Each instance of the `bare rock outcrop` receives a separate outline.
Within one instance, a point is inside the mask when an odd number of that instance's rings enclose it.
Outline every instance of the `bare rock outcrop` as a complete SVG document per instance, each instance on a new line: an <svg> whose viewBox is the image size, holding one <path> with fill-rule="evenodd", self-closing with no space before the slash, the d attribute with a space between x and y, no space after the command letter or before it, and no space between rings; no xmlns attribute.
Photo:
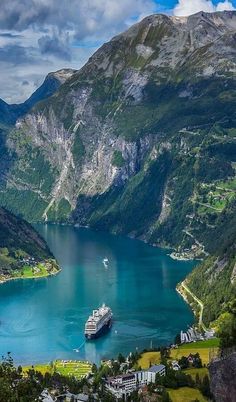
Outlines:
<svg viewBox="0 0 236 402"><path fill-rule="evenodd" d="M219 360L217 360L211 363L209 369L210 374L211 390L214 396L216 402L236 402L236 351L226 358Z"/></svg>

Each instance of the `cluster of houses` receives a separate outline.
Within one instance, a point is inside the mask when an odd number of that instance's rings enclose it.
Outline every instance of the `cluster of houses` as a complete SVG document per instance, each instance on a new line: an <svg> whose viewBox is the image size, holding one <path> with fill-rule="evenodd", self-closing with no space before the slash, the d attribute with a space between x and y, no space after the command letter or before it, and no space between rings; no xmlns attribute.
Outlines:
<svg viewBox="0 0 236 402"><path fill-rule="evenodd" d="M28 266L32 265L36 263L36 261L34 257L32 257L28 256L30 257L25 257L20 260L21 264L24 265L28 265Z"/></svg>
<svg viewBox="0 0 236 402"><path fill-rule="evenodd" d="M199 362L199 357L195 354L190 353L186 358L188 362L189 366L191 366L195 367L197 363L198 360ZM181 366L177 360L173 360L172 362L171 360L171 367L174 371L178 371L181 370Z"/></svg>
<svg viewBox="0 0 236 402"><path fill-rule="evenodd" d="M23 267L27 266L32 268L32 272L35 274L36 274L40 273L40 268L38 268L38 261L33 257L25 257L20 260L20 266Z"/></svg>
<svg viewBox="0 0 236 402"><path fill-rule="evenodd" d="M155 384L157 374L163 377L166 373L166 367L161 364L157 365L152 365L149 369L140 371L136 371L113 377L108 378L105 385L106 389L117 399L125 397L125 398L133 392L151 383Z"/></svg>
<svg viewBox="0 0 236 402"><path fill-rule="evenodd" d="M204 334L199 333L195 328L191 327L186 331L187 332L181 331L180 336L181 342L182 344L185 343L195 342L199 340L201 340L210 339L215 337L215 331L212 329L210 329L204 332Z"/></svg>

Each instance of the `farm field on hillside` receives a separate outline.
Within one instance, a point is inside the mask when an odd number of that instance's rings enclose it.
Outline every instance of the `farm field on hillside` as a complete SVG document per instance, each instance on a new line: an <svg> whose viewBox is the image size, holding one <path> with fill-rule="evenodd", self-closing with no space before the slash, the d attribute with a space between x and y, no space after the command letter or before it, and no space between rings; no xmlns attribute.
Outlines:
<svg viewBox="0 0 236 402"><path fill-rule="evenodd" d="M168 388L168 392L172 402L188 402L197 400L200 402L204 402L208 400L204 397L203 396L200 391L194 388L184 387L181 388L175 390L169 389Z"/></svg>
<svg viewBox="0 0 236 402"><path fill-rule="evenodd" d="M150 351L152 352L147 352L143 353L141 357L138 361L138 366L139 366L143 369L147 369L151 366L149 365L159 364L160 362L160 352L156 351Z"/></svg>
<svg viewBox="0 0 236 402"><path fill-rule="evenodd" d="M181 345L175 349L171 349L170 360L178 360L183 356L187 356L192 353L193 354L199 353L203 364L209 364L209 356L210 350L218 348L219 344L219 339L215 338L210 340L194 342L187 344ZM150 351L148 352L144 352L138 361L137 365L141 367L142 369L146 369L155 364L160 364L160 351Z"/></svg>

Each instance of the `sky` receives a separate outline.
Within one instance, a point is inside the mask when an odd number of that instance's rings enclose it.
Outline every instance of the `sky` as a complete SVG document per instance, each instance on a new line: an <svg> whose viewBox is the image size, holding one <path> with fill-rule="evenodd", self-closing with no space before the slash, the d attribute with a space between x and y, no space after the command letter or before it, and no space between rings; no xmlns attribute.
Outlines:
<svg viewBox="0 0 236 402"><path fill-rule="evenodd" d="M236 9L236 0L9 0L1 0L0 15L0 97L9 103L19 103L25 100L43 81L47 73L63 68L72 68L79 69L96 50L101 45L136 22L148 15L159 12L178 16L186 16L202 10L210 12Z"/></svg>

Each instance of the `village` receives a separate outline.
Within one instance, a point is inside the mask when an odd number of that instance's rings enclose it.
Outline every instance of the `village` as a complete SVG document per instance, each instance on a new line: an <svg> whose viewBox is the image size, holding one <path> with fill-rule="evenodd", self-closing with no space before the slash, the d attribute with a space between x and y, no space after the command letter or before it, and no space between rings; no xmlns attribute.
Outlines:
<svg viewBox="0 0 236 402"><path fill-rule="evenodd" d="M17 269L12 270L10 274L4 278L5 280L18 279L16 278L24 279L28 279L48 277L48 276L55 275L61 271L57 263L54 259L40 260L30 256L24 256L18 260L18 264Z"/></svg>
<svg viewBox="0 0 236 402"><path fill-rule="evenodd" d="M75 378L81 385L80 393L72 393L67 390L60 393L55 389L44 389L41 395L41 402L86 402L139 401L146 402L178 400L177 395L181 393L183 389L187 389L193 400L206 401L207 396L210 392L209 387L208 365L213 351L217 353L219 344L218 339L213 337L203 340L197 340L185 342L184 332L180 336L182 343L156 349L147 350L141 353L131 353L126 357L120 354L118 355L117 359L103 360L99 367L93 365L89 365L89 362L61 361L55 365L56 371ZM86 369L82 372L80 371L81 365L87 364ZM187 336L198 336L198 334L194 335L191 328Z"/></svg>

